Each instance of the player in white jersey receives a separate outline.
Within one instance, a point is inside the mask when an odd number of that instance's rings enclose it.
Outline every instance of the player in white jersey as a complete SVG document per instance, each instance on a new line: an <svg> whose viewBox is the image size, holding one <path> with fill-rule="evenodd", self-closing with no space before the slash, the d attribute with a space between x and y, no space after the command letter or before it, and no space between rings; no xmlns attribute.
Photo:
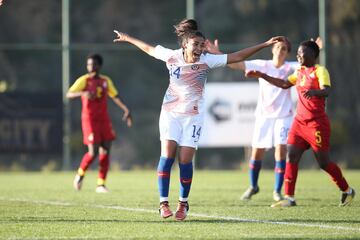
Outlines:
<svg viewBox="0 0 360 240"><path fill-rule="evenodd" d="M160 214L162 218L167 218L173 215L168 203L169 184L171 168L175 159L178 150L179 165L180 171L180 194L179 201L175 217L178 220L185 220L189 208L188 201L188 197L192 181L193 169L192 161L202 129L204 107L203 103L204 99L204 89L208 73L210 69L218 67L223 67L227 64L242 61L263 48L283 40L283 37L275 37L261 44L230 54L213 55L205 52L205 38L199 31L184 31L180 38L181 48L177 50L172 50L159 45L154 47L140 40L118 31L114 31L117 36L114 42L128 42L134 45L149 55L166 62L170 77L170 83L165 95L160 116L160 123L161 155L157 171L158 175L158 184L160 196Z"/></svg>
<svg viewBox="0 0 360 240"><path fill-rule="evenodd" d="M275 159L275 181L273 194L273 198L276 202L282 200L281 189L283 184L286 160L286 152L287 137L293 118L293 105L291 97L291 93L289 89L280 89L270 84L263 79L259 78L259 91L257 105L255 113L256 118L252 142L252 149L251 158L249 164L249 170L250 186L241 197L242 200L250 200L252 196L259 192L258 179L262 163L266 149L275 147L275 151L274 155ZM291 50L291 44L287 38L284 41L274 44L272 48L272 60L250 60L228 65L229 67L243 71L256 70L281 79L285 79L292 74L298 65L297 61L289 62L286 59ZM220 53L217 40L211 46L211 52ZM323 45L319 37L316 42L319 46Z"/></svg>

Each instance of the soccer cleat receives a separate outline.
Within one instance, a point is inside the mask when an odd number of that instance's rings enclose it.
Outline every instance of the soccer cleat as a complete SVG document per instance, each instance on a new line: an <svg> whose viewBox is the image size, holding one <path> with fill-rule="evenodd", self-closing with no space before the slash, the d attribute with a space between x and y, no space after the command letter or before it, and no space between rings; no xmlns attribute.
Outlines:
<svg viewBox="0 0 360 240"><path fill-rule="evenodd" d="M181 221L182 221L186 218L188 210L189 210L189 206L188 202L185 202L179 201L177 208L177 210L175 214L175 219Z"/></svg>
<svg viewBox="0 0 360 240"><path fill-rule="evenodd" d="M342 194L339 206L346 206L350 204L354 198L355 196L355 190L351 188L350 189L350 193L344 192Z"/></svg>
<svg viewBox="0 0 360 240"><path fill-rule="evenodd" d="M109 193L109 191L106 187L105 185L99 185L97 186L95 191L97 192L95 193Z"/></svg>
<svg viewBox="0 0 360 240"><path fill-rule="evenodd" d="M284 199L275 203L271 205L272 208L283 207L292 207L297 205L295 200L292 200L288 198L284 198Z"/></svg>
<svg viewBox="0 0 360 240"><path fill-rule="evenodd" d="M81 176L79 175L77 173L73 182L73 186L75 190L80 191L81 189L84 177L85 176Z"/></svg>
<svg viewBox="0 0 360 240"><path fill-rule="evenodd" d="M260 187L252 188L254 187L249 187L243 194L241 197L241 200L250 200L252 196L258 193L260 189L258 188Z"/></svg>
<svg viewBox="0 0 360 240"><path fill-rule="evenodd" d="M285 199L284 198L281 194L282 193L274 191L273 194L273 199L276 203L277 202Z"/></svg>
<svg viewBox="0 0 360 240"><path fill-rule="evenodd" d="M173 215L173 213L170 208L168 202L169 201L164 201L160 203L159 212L160 216L163 218L167 218Z"/></svg>

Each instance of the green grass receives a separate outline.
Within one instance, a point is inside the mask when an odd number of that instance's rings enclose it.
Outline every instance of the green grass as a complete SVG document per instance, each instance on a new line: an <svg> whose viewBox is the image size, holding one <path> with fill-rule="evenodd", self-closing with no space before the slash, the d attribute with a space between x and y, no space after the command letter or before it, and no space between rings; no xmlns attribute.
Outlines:
<svg viewBox="0 0 360 240"><path fill-rule="evenodd" d="M162 220L157 213L158 201L156 173L152 171L130 171L128 172L110 172L108 184L111 194L98 194L94 192L96 181L96 172L89 172L86 177L82 192L75 192L72 188L73 172L45 173L0 173L0 239L241 239L342 239L347 238L360 239L360 194L350 207L338 207L340 193L326 174L320 171L300 171L297 186L297 207L285 209L273 209L268 206L272 203L273 172L262 170L260 178L260 193L248 202L243 202L238 199L248 185L247 173L243 171L195 171L190 200L190 214L184 223L173 219ZM174 210L178 194L178 172L174 171L172 175L170 198L170 204ZM345 171L345 175L352 186L360 192L360 171Z"/></svg>

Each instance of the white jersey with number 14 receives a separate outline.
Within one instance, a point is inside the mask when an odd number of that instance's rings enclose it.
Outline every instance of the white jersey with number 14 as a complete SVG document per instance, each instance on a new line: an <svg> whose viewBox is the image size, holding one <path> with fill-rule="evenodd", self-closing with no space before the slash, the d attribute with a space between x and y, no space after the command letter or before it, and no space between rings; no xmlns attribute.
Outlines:
<svg viewBox="0 0 360 240"><path fill-rule="evenodd" d="M195 63L185 63L183 55L183 50L181 49L174 50L168 49L159 45L155 47L155 52L154 57L165 62L169 71L170 79L170 83L163 100L162 109L169 112L180 113L188 115L195 115L204 112L204 90L209 70L213 68L226 66L227 62L227 54L215 55L207 53L200 56L200 60Z"/></svg>

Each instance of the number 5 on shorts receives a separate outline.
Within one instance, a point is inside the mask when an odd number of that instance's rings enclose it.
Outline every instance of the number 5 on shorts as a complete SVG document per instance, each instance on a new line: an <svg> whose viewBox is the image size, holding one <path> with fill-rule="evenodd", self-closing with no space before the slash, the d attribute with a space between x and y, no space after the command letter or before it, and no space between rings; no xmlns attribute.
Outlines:
<svg viewBox="0 0 360 240"><path fill-rule="evenodd" d="M317 145L321 146L322 140L321 136L321 132L320 131L316 131L315 133L315 137L316 139L315 140Z"/></svg>

